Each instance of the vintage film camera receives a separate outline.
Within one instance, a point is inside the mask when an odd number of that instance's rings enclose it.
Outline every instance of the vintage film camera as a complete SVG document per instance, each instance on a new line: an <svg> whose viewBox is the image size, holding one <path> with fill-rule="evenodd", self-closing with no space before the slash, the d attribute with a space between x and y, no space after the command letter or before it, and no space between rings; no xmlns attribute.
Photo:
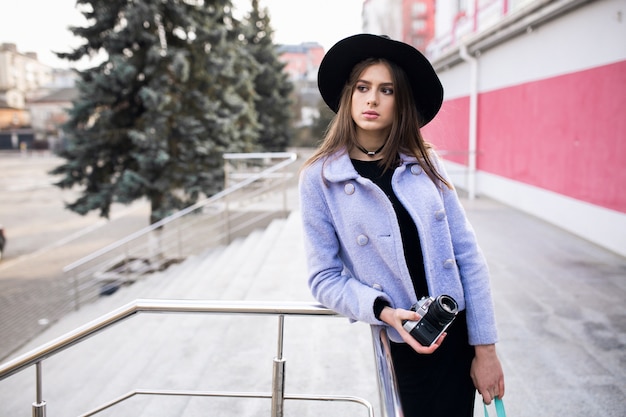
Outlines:
<svg viewBox="0 0 626 417"><path fill-rule="evenodd" d="M451 297L447 295L441 295L436 298L430 297L424 297L411 307L411 310L416 311L422 318L417 321L413 321L407 320L403 322L404 329L412 335L418 342L424 346L430 346L451 324L458 313L458 306L455 300Z"/></svg>

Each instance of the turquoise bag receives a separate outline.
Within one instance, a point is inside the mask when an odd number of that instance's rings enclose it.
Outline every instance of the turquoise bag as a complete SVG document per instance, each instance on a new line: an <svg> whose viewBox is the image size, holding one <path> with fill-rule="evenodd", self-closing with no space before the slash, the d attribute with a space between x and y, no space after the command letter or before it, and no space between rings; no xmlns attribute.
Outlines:
<svg viewBox="0 0 626 417"><path fill-rule="evenodd" d="M503 402L500 398L496 397L495 398L493 402L495 406L496 412L497 417L506 417L506 415ZM489 417L489 413L487 407L487 405L483 403L484 407L484 415L485 417Z"/></svg>

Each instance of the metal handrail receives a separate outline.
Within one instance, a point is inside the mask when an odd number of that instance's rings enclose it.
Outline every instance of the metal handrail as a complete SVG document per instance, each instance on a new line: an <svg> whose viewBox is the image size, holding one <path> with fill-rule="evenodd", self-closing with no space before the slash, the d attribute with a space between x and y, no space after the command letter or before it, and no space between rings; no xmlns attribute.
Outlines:
<svg viewBox="0 0 626 417"><path fill-rule="evenodd" d="M303 302L268 302L200 300L184 300L138 299L114 310L43 345L0 366L0 381L7 377L68 348L119 322L142 312L165 313L211 313L234 314L275 315L321 315L338 316L336 313L319 305Z"/></svg>
<svg viewBox="0 0 626 417"><path fill-rule="evenodd" d="M264 226L274 218L288 213L287 200L288 185L293 181L294 174L285 168L294 163L298 158L296 152L271 152L264 153L224 154L226 186L223 190L138 231L131 234L64 267L63 271L72 287L74 309L78 310L81 305L96 298L110 290L114 291L121 286L135 281L141 276L165 269L172 264L181 262L186 258L228 243L235 237L244 235L255 227ZM231 165L230 161L240 165L250 164L256 169L230 185ZM282 193L282 201L266 198L276 193ZM260 201L269 201L270 205L257 206Z"/></svg>
<svg viewBox="0 0 626 417"><path fill-rule="evenodd" d="M297 158L296 153L284 152L279 153L267 154L267 156L280 157L285 157L287 159L259 173L250 175L249 177L211 196L160 220L121 239L68 265L63 268L63 272L68 272L104 254L120 247L129 242L160 228L173 221L223 198L240 190L260 179L264 178L270 174L283 168L294 162ZM224 157L230 157L237 154L225 154Z"/></svg>
<svg viewBox="0 0 626 417"><path fill-rule="evenodd" d="M34 417L44 417L46 412L46 403L42 397L43 377L41 371L42 361L110 327L139 313L204 313L227 314L272 315L279 317L279 331L278 354L274 361L272 394L262 394L262 398L272 398L272 417L282 417L283 403L284 399L295 399L339 401L353 401L365 405L368 409L369 416L373 417L371 403L357 397L308 395L284 395L284 361L282 354L284 316L321 316L342 317L338 314L318 304L306 302L211 301L203 300L157 300L139 299L115 310L8 362L0 365L0 381L31 366L36 366L36 400L32 405ZM393 366L390 358L389 343L385 329L379 326L372 326L372 330L382 412L383 417L401 417ZM259 394L195 392L151 391L136 390L95 409L84 415L92 415L135 395L189 395L212 396L255 396Z"/></svg>
<svg viewBox="0 0 626 417"><path fill-rule="evenodd" d="M235 392L213 391L166 390L149 390L138 389L129 392L105 404L79 416L80 417L89 417L114 406L135 396L147 395L162 396L181 396L204 397L241 398L271 399L272 395L267 393L255 392ZM366 407L369 417L374 417L374 413L372 404L360 397L348 396L299 394L297 395L284 395L283 399L288 400L317 401L336 401L357 403Z"/></svg>
<svg viewBox="0 0 626 417"><path fill-rule="evenodd" d="M383 417L403 417L396 377L391 357L390 341L384 326L371 325L371 329L374 348L374 357L376 364L381 409Z"/></svg>

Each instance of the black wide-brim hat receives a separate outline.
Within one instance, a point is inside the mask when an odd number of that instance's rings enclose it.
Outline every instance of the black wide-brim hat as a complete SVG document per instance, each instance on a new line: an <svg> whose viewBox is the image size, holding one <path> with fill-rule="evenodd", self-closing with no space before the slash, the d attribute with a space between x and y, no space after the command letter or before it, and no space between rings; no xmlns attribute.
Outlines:
<svg viewBox="0 0 626 417"><path fill-rule="evenodd" d="M443 87L434 69L426 57L411 45L390 39L389 37L370 34L358 34L339 41L326 53L320 65L318 75L318 87L322 97L327 105L336 113L339 108L341 94L354 66L365 59L372 58L383 58L396 64L404 70L410 83L415 103L424 125L433 119L441 107L443 100Z"/></svg>

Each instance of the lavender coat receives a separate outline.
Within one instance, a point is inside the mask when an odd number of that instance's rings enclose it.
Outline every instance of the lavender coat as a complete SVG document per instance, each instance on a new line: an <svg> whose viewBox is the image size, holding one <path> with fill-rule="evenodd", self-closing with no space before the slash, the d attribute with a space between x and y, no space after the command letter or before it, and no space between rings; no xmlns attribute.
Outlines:
<svg viewBox="0 0 626 417"><path fill-rule="evenodd" d="M376 298L382 297L395 308L408 308L417 301L405 260L399 226L393 207L384 192L371 181L358 175L346 152L339 152L306 168L300 175L300 199L309 274L308 282L313 295L321 304L353 320L378 325L385 325L374 316L373 307ZM476 345L496 343L497 334L490 288L488 268L455 190L438 189L417 163L415 158L402 155L402 164L395 170L392 181L394 191L415 222L421 242L427 283L430 295L448 294L458 302L460 310L466 309L470 344ZM388 327L389 336L393 341L402 342L398 332ZM439 172L447 178L444 167L436 160Z"/></svg>

